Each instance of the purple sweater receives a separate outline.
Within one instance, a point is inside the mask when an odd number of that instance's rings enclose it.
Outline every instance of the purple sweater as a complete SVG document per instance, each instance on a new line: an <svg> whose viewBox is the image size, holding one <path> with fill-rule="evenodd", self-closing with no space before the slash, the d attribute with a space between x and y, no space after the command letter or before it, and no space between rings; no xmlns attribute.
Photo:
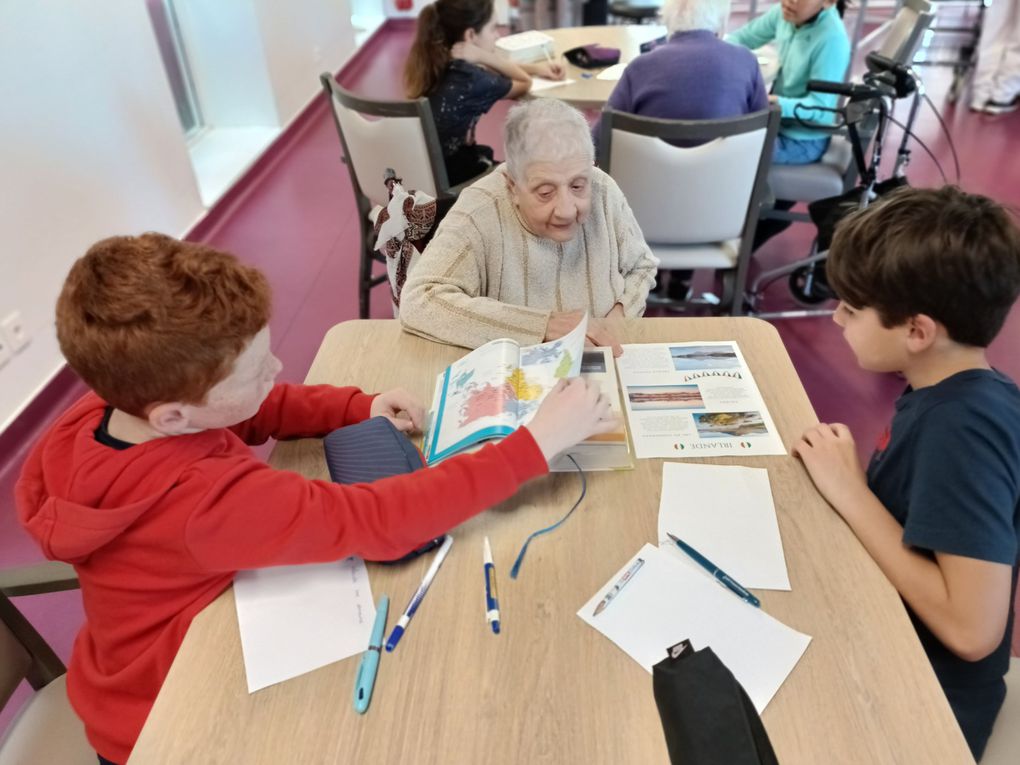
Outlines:
<svg viewBox="0 0 1020 765"><path fill-rule="evenodd" d="M630 62L610 97L607 105L618 111L658 118L698 120L727 118L766 109L768 105L768 97L755 55L750 50L722 41L707 29L676 33L664 44Z"/></svg>

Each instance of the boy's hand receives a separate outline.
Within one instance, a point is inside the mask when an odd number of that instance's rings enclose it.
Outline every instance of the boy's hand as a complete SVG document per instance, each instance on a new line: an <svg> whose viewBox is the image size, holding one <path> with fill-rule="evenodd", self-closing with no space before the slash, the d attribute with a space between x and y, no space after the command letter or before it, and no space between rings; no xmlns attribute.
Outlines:
<svg viewBox="0 0 1020 765"><path fill-rule="evenodd" d="M820 493L843 515L859 504L862 493L868 492L866 475L859 461L851 431L843 424L828 424L820 423L807 430L791 452L801 459Z"/></svg>
<svg viewBox="0 0 1020 765"><path fill-rule="evenodd" d="M403 389L397 388L377 395L373 401L370 411L371 417L382 416L390 420L400 431L408 433L420 430L425 416L424 407L409 393Z"/></svg>
<svg viewBox="0 0 1020 765"><path fill-rule="evenodd" d="M599 386L590 384L580 377L561 381L548 394L527 427L548 462L556 455L593 434L609 432L618 426L617 418L612 415L608 400L600 394Z"/></svg>

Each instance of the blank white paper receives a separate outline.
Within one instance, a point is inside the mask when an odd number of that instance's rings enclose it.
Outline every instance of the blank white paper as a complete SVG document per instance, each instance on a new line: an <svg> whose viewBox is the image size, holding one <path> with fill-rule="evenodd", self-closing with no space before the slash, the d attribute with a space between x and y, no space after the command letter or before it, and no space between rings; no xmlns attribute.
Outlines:
<svg viewBox="0 0 1020 765"><path fill-rule="evenodd" d="M671 532L696 550L746 588L787 590L791 588L767 470L745 467L665 462L663 466L662 488L658 521L658 538L662 548L699 571L705 571L668 538L667 532Z"/></svg>
<svg viewBox="0 0 1020 765"><path fill-rule="evenodd" d="M650 673L654 664L667 657L667 648L687 638L696 650L710 647L745 689L759 713L763 711L802 656L812 638L786 626L758 608L751 606L711 580L696 573L660 549L647 544L605 583L578 612L579 617L611 640ZM596 606L638 556L644 559L644 565L596 618L592 615Z"/></svg>
<svg viewBox="0 0 1020 765"><path fill-rule="evenodd" d="M278 567L239 572L235 579L234 590L248 690L252 692L366 651L375 617L375 606L364 561L354 557L332 563Z"/></svg>

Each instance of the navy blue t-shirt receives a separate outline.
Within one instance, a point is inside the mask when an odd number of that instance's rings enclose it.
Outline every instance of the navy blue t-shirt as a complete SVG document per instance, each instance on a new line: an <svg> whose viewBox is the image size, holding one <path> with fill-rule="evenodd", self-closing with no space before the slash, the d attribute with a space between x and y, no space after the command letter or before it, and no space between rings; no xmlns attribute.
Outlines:
<svg viewBox="0 0 1020 765"><path fill-rule="evenodd" d="M1009 378L993 370L965 370L929 387L906 391L898 400L889 433L881 440L867 470L869 487L903 527L903 543L931 555L940 552L1013 566L1009 619L1001 644L991 655L971 663L949 652L907 605L908 613L965 735L976 755L982 750L1006 691L1002 677L1008 669L1020 543L1020 391Z"/></svg>
<svg viewBox="0 0 1020 765"><path fill-rule="evenodd" d="M444 157L453 157L463 146L475 144L474 133L477 122L496 102L509 94L512 84L510 79L500 74L459 59L453 59L449 63L441 81L429 98Z"/></svg>

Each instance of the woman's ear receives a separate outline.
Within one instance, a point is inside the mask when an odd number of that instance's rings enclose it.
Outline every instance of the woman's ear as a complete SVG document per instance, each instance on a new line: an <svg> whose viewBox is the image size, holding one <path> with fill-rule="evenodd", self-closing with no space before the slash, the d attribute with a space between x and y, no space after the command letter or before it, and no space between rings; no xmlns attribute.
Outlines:
<svg viewBox="0 0 1020 765"><path fill-rule="evenodd" d="M476 44L478 37L478 33L474 29L470 28L466 29L462 38L462 41L471 44Z"/></svg>

